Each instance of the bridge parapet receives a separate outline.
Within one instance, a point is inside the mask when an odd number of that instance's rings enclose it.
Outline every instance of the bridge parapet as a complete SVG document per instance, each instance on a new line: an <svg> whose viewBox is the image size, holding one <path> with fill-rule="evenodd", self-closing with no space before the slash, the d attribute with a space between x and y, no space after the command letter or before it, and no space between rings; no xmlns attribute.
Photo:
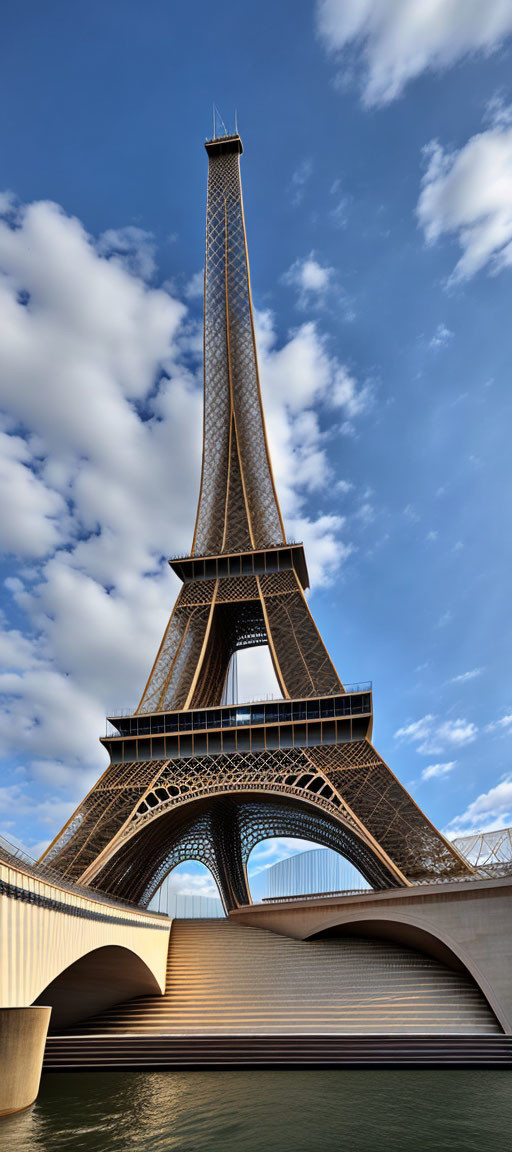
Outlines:
<svg viewBox="0 0 512 1152"><path fill-rule="evenodd" d="M140 910L138 905L133 901L111 896L89 886L64 879L61 873L55 868L43 861L37 861L30 857L28 853L11 843L4 837L0 835L0 864L19 870L25 875L42 880L48 884L69 893L73 893L88 900L93 898L95 902L133 911Z"/></svg>
<svg viewBox="0 0 512 1152"><path fill-rule="evenodd" d="M170 920L156 913L150 913L133 905L106 898L100 893L44 878L38 869L31 869L28 863L18 861L4 850L0 861L0 1007L29 1006L67 968L86 955L104 947L119 947L136 956L148 971L148 982L154 984L153 993L164 991Z"/></svg>
<svg viewBox="0 0 512 1152"><path fill-rule="evenodd" d="M0 848L0 1116L29 1106L37 1095L46 1033L51 1012L55 1025L65 1026L115 1003L143 994L161 995L165 990L166 966L171 920L77 886L55 881L43 866L33 865L26 857L21 858L4 843Z"/></svg>

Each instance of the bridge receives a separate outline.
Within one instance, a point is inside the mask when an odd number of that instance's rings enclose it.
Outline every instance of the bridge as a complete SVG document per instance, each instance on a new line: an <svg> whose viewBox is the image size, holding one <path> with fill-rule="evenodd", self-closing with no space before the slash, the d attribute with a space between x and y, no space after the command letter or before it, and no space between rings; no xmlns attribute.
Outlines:
<svg viewBox="0 0 512 1152"><path fill-rule="evenodd" d="M10 1007L0 1009L0 1114L25 1107L36 1098L43 1061L46 1069L138 1067L317 1065L490 1065L509 1068L512 1058L512 990L508 962L512 949L512 875L415 885L400 889L276 899L232 910L225 921L175 921L59 878L50 867L21 859L3 843L0 848L1 1003Z"/></svg>
<svg viewBox="0 0 512 1152"><path fill-rule="evenodd" d="M103 897L101 893L64 883L51 869L30 863L3 842L0 846L0 1006L0 1033L0 1115L26 1106L34 1100L38 1090L42 1058L50 1014L53 1026L66 1027L113 1004L136 996L162 994L165 987L170 920L131 904Z"/></svg>

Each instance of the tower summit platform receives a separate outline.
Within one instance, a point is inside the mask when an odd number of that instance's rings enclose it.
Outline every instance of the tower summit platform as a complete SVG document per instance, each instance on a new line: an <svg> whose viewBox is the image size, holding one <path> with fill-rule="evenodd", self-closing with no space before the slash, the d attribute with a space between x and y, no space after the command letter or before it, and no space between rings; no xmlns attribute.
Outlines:
<svg viewBox="0 0 512 1152"><path fill-rule="evenodd" d="M217 157L232 153L240 155L243 153L243 146L242 141L238 133L226 134L219 137L217 136L205 142L205 148L209 157Z"/></svg>

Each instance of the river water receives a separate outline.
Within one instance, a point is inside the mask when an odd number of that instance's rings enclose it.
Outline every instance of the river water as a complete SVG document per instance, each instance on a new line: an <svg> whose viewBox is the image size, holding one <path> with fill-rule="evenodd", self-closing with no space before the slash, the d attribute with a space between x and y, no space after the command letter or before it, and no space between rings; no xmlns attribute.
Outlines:
<svg viewBox="0 0 512 1152"><path fill-rule="evenodd" d="M475 1070L294 1070L67 1073L44 1075L39 1099L30 1110L0 1120L0 1152L236 1152L407 1152L510 1152L512 1145L512 1082L509 1071Z"/></svg>

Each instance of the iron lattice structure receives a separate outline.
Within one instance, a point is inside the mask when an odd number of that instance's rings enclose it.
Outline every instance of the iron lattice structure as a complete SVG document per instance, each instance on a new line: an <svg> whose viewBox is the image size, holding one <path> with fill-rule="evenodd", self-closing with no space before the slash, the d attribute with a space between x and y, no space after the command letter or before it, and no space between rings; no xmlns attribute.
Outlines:
<svg viewBox="0 0 512 1152"><path fill-rule="evenodd" d="M242 146L239 136L227 140L221 138L206 145L209 156L205 275L204 353L205 392L204 397L203 464L198 509L192 551L201 554L243 550L285 543L284 528L276 494L267 444L258 372L239 161Z"/></svg>
<svg viewBox="0 0 512 1152"><path fill-rule="evenodd" d="M492 877L499 875L510 875L512 871L512 827L503 829L479 832L462 837L455 838L453 842L458 851L473 865L480 875Z"/></svg>
<svg viewBox="0 0 512 1152"><path fill-rule="evenodd" d="M112 757L109 767L44 856L66 878L147 904L168 871L190 857L205 863L216 879L227 910L248 902L247 863L252 847L267 836L294 835L333 848L352 861L375 888L405 886L428 879L460 878L471 873L471 865L430 823L371 745L372 709L370 688L345 691L304 599L309 579L302 545L286 542L269 456L258 373L240 173L241 139L238 135L209 140L204 327L204 420L201 486L191 556L170 562L183 583L136 713L110 720L117 733L103 740ZM222 706L231 657L241 648L268 643L283 699L278 705Z"/></svg>

